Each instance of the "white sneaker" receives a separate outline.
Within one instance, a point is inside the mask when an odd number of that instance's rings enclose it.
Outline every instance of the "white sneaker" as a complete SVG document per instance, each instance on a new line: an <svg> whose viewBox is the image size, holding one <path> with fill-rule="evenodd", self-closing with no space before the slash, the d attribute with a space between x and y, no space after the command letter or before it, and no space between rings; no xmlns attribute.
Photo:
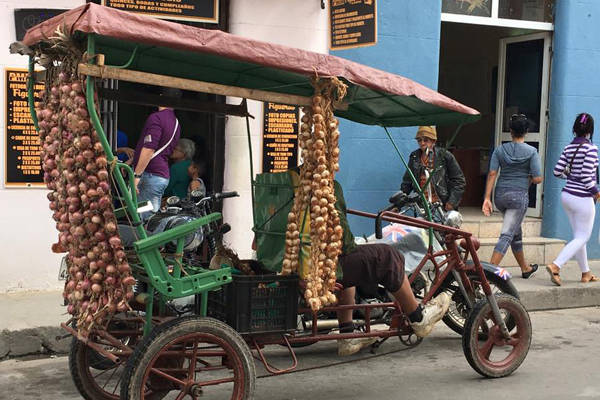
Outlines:
<svg viewBox="0 0 600 400"><path fill-rule="evenodd" d="M435 324L440 320L441 320L448 310L451 299L448 293L443 292L428 302L424 307L422 311L423 319L419 322L411 322L410 324L414 332L418 337L423 338L430 334Z"/></svg>
<svg viewBox="0 0 600 400"><path fill-rule="evenodd" d="M358 352L362 349L371 345L377 341L378 337L367 337L363 338L338 339L338 356L348 356L354 354Z"/></svg>

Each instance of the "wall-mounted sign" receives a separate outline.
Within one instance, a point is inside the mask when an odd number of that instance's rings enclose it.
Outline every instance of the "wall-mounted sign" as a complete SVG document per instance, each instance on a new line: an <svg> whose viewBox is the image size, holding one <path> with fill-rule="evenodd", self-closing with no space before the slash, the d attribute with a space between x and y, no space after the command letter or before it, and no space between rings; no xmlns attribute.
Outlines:
<svg viewBox="0 0 600 400"><path fill-rule="evenodd" d="M36 25L68 10L64 9L43 9L35 8L33 9L15 9L14 13L16 36L16 41L21 41L28 29Z"/></svg>
<svg viewBox="0 0 600 400"><path fill-rule="evenodd" d="M34 126L30 113L27 95L27 69L10 69L5 69L6 116L5 123L5 187L20 187L43 186L43 172L41 166L41 149L39 136ZM44 89L44 84L36 83L34 88L36 94ZM42 101L36 95L35 101Z"/></svg>
<svg viewBox="0 0 600 400"><path fill-rule="evenodd" d="M219 17L218 13L219 7L219 0L101 0L101 4L105 6L117 9L151 16L166 19L208 23L219 23Z"/></svg>
<svg viewBox="0 0 600 400"><path fill-rule="evenodd" d="M330 0L330 49L334 50L373 45L377 43L377 23L376 0Z"/></svg>
<svg viewBox="0 0 600 400"><path fill-rule="evenodd" d="M262 173L280 172L285 171L298 165L298 149L299 115L299 108L294 106L284 105L275 103L265 102L264 105L263 146L262 145L263 153L262 157L263 163Z"/></svg>

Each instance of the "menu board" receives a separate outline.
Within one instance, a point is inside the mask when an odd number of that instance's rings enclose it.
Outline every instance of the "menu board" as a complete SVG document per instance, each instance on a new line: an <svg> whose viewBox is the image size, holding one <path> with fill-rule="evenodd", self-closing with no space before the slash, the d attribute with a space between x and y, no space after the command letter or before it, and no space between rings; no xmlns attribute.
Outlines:
<svg viewBox="0 0 600 400"><path fill-rule="evenodd" d="M208 23L218 23L219 0L101 0L101 5L117 9L136 13L149 15L154 17L167 19Z"/></svg>
<svg viewBox="0 0 600 400"><path fill-rule="evenodd" d="M280 172L285 171L298 165L298 143L299 121L299 108L295 106L284 105L275 103L265 102L264 107L263 144L263 163L262 173Z"/></svg>
<svg viewBox="0 0 600 400"><path fill-rule="evenodd" d="M28 72L24 69L6 69L5 72L6 113L5 126L5 187L22 187L43 186L43 172L41 166L41 143L37 132L34 127L30 112L27 95L27 80ZM36 94L45 88L43 83L36 83L34 87ZM36 95L35 101L42 101Z"/></svg>
<svg viewBox="0 0 600 400"><path fill-rule="evenodd" d="M330 49L334 50L373 45L377 43L377 25L376 0L330 0Z"/></svg>

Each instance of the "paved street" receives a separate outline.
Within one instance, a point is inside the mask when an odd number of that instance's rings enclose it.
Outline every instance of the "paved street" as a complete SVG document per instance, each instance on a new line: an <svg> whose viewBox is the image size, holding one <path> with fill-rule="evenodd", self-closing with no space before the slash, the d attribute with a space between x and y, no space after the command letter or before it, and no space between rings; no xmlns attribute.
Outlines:
<svg viewBox="0 0 600 400"><path fill-rule="evenodd" d="M384 344L376 356L365 353L348 363L336 356L334 343L323 343L299 350L300 371L284 376L260 378L257 382L256 398L262 400L291 399L447 399L451 398L470 399L505 399L509 391L514 398L541 399L600 398L600 383L598 379L600 352L598 341L600 333L600 307L531 313L534 337L529 356L519 370L510 377L494 380L480 378L470 367L463 356L460 337L440 325L428 339L415 349L406 349L396 340ZM79 399L68 372L66 356L50 359L6 361L0 363L0 399L20 400L25 399L64 400ZM287 361L282 350L275 348L269 354L275 364L284 367Z"/></svg>

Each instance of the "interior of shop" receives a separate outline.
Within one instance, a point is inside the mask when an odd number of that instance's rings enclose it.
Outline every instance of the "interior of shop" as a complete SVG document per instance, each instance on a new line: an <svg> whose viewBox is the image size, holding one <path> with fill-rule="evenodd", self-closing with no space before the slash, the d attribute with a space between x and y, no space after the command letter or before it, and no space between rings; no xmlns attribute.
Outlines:
<svg viewBox="0 0 600 400"><path fill-rule="evenodd" d="M450 147L462 168L467 181L466 191L462 202L463 206L481 206L484 193L490 153L494 149L496 138L496 106L500 39L510 37L524 35L537 32L532 30L447 22L441 22L441 32L438 91L480 111L482 118L475 123L463 126ZM456 130L456 126L438 127L438 140L443 146L450 140Z"/></svg>
<svg viewBox="0 0 600 400"><path fill-rule="evenodd" d="M215 103L223 103L225 97L189 91L181 91L181 98L171 100L180 104L174 108L181 128L180 138L190 139L195 143L196 151L193 160L197 162L204 167L201 176L206 186L208 192L221 191L223 184L224 147L224 137L225 115L201 110L215 106ZM100 89L100 95L106 97L117 97L116 106L111 108L116 118L116 128L122 133L119 137L116 133L109 134L113 139L111 143L114 149L121 147L135 148L148 116L157 109L160 88L153 86L121 81L117 91L104 90Z"/></svg>

